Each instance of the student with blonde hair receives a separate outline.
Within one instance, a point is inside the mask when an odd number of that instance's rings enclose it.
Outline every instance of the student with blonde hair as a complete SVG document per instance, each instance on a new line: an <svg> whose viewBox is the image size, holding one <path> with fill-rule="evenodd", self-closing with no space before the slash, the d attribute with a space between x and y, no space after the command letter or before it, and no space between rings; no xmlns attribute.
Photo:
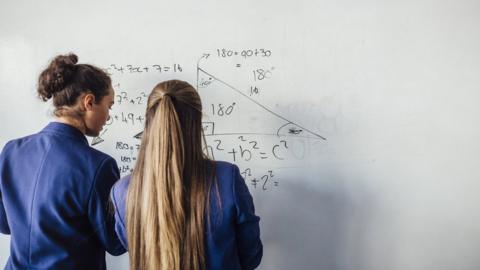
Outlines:
<svg viewBox="0 0 480 270"><path fill-rule="evenodd" d="M136 165L132 174L121 179L112 189L111 197L115 206L116 230L124 246L129 252L130 268L147 270L254 269L259 265L263 252L259 229L259 217L255 215L252 197L236 165L209 159L203 152L204 140L202 129L202 104L197 91L189 84L183 81L171 80L157 84L148 98L145 126Z"/></svg>

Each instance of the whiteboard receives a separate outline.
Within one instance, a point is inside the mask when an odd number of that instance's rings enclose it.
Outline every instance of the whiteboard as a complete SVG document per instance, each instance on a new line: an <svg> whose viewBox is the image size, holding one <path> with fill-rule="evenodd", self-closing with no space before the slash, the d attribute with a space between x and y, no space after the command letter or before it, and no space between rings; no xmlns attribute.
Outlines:
<svg viewBox="0 0 480 270"><path fill-rule="evenodd" d="M477 255L480 242L480 215L478 210L480 185L480 110L477 104L480 99L480 1L347 1L210 1L31 1L3 0L0 6L0 147L11 139L40 131L51 119L52 107L36 98L36 79L53 55L76 52L81 63L92 63L110 71L117 95L109 123L99 137L90 139L91 145L115 157L123 174L129 173L135 161L145 106L145 97L157 82L174 78L188 81L198 89L204 105L204 128L209 146L207 151L217 159L237 163L254 198L257 213L261 218L261 234L264 245L264 256L259 269L399 269L479 269L480 263ZM128 257L107 257L109 269L128 269ZM0 264L5 264L9 254L9 236L0 236Z"/></svg>

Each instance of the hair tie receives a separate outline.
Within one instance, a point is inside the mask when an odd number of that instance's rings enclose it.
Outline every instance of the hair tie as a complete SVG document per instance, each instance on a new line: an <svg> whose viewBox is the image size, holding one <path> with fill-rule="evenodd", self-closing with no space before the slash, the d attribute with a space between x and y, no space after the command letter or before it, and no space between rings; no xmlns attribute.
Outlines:
<svg viewBox="0 0 480 270"><path fill-rule="evenodd" d="M169 93L162 93L161 97L164 98L162 97L167 97L168 96L172 101L176 101L174 100L176 99L174 95L172 95Z"/></svg>

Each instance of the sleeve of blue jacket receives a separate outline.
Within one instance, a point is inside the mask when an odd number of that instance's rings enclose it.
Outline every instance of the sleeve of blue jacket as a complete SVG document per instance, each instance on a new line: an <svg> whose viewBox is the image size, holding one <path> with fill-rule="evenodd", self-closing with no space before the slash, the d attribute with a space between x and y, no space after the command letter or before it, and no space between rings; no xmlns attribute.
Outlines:
<svg viewBox="0 0 480 270"><path fill-rule="evenodd" d="M114 207L115 213L115 230L120 241L125 249L128 251L128 240L126 234L125 236L126 228L123 218L123 215L120 213L119 202L120 199L116 197L118 194L116 185L114 185L111 191L110 197Z"/></svg>
<svg viewBox="0 0 480 270"><path fill-rule="evenodd" d="M260 238L259 217L255 215L255 211L252 197L241 175L237 166L235 166L234 177L235 175L234 192L236 208L236 234L237 246L239 254L240 263L243 270L255 269L259 265L263 255L263 246Z"/></svg>
<svg viewBox="0 0 480 270"><path fill-rule="evenodd" d="M0 193L0 232L4 234L10 234L10 229L8 224L6 215L3 203L1 192Z"/></svg>
<svg viewBox="0 0 480 270"><path fill-rule="evenodd" d="M96 235L106 251L112 255L117 256L126 252L118 238L115 232L115 227L114 210L109 200L110 189L119 178L119 171L115 160L111 158L107 158L100 166L97 172L90 196L88 206L88 217Z"/></svg>
<svg viewBox="0 0 480 270"><path fill-rule="evenodd" d="M10 229L8 223L4 206L3 201L3 196L0 188L0 232L4 234L10 234ZM6 145L3 150L0 154L0 183L3 183L3 179L2 179L5 172L3 167L4 161L4 152L7 145Z"/></svg>

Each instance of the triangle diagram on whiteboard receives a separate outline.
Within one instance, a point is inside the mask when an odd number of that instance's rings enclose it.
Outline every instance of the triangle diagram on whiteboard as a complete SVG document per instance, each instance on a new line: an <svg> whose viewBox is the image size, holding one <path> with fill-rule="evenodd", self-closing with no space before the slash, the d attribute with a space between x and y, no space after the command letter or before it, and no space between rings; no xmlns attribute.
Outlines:
<svg viewBox="0 0 480 270"><path fill-rule="evenodd" d="M206 115L203 122L204 131L206 136L221 135L244 135L249 134L300 137L326 140L326 138L294 122L287 119L235 87L217 77L201 68L197 66L197 90L202 93L202 97L203 109Z"/></svg>
<svg viewBox="0 0 480 270"><path fill-rule="evenodd" d="M326 140L326 138L316 133L285 118L249 96L245 93L201 68L197 67L197 90L203 94L202 99L205 114L203 125L204 132L206 136L222 135L267 135L280 136L299 137ZM134 134L134 138L140 139L144 131Z"/></svg>

